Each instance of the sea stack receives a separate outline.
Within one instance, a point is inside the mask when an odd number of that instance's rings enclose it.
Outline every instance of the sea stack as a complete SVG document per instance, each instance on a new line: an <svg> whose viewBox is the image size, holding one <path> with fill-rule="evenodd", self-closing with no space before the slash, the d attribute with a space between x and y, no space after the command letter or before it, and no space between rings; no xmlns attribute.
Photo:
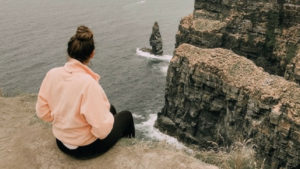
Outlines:
<svg viewBox="0 0 300 169"><path fill-rule="evenodd" d="M152 33L150 39L150 44L152 47L152 53L156 55L161 55L163 54L162 41L161 35L159 30L159 26L157 22L155 22L152 29Z"/></svg>

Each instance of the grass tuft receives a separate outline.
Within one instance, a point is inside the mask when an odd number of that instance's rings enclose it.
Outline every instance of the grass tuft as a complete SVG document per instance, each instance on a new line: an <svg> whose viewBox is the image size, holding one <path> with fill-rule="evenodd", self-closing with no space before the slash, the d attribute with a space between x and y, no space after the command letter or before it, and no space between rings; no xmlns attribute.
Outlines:
<svg viewBox="0 0 300 169"><path fill-rule="evenodd" d="M231 147L225 149L221 149L218 151L205 151L197 152L195 156L195 158L202 160L204 162L215 165L223 169L260 169L264 167L261 165L259 166L255 158L255 152L253 148L253 145L249 144L249 141L241 141L243 142L238 142L234 143Z"/></svg>

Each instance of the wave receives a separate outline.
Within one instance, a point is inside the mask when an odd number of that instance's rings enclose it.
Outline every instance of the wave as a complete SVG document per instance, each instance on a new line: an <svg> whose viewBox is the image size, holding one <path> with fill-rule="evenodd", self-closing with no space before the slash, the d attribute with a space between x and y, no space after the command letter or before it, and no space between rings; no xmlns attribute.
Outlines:
<svg viewBox="0 0 300 169"><path fill-rule="evenodd" d="M133 117L136 119L145 119L145 117L144 116L133 113Z"/></svg>
<svg viewBox="0 0 300 169"><path fill-rule="evenodd" d="M160 71L164 73L164 75L167 75L168 67L169 66L162 66L161 68L160 66Z"/></svg>
<svg viewBox="0 0 300 169"><path fill-rule="evenodd" d="M172 58L172 56L171 55L167 55L159 56L151 54L147 52L142 51L140 48L137 48L136 50L136 54L140 56L145 57L149 59L153 59L158 60L170 62L170 61Z"/></svg>
<svg viewBox="0 0 300 169"><path fill-rule="evenodd" d="M142 0L135 3L139 4L142 4L146 2L146 0Z"/></svg>
<svg viewBox="0 0 300 169"><path fill-rule="evenodd" d="M151 139L161 141L165 141L170 144L175 146L178 149L185 149L189 150L186 146L179 142L176 138L172 137L160 132L157 128L154 127L154 124L157 118L157 114L150 114L148 120L136 125L137 128L142 129L143 133L144 133L145 137L147 137Z"/></svg>
<svg viewBox="0 0 300 169"><path fill-rule="evenodd" d="M124 6L123 7L123 8L127 8L139 6L146 3L146 0L139 0L139 1L128 4Z"/></svg>

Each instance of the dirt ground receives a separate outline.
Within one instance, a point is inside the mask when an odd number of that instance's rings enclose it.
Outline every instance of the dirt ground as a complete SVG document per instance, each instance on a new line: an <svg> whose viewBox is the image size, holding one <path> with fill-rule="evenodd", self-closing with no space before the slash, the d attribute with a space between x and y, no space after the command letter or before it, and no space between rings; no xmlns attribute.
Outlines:
<svg viewBox="0 0 300 169"><path fill-rule="evenodd" d="M133 139L123 139L108 152L101 156L90 160L78 160L70 157L64 154L56 147L55 140L51 131L51 125L43 122L36 117L34 108L36 99L36 95L23 95L15 97L0 97L0 168L3 169L9 168L16 169L20 168L25 169L45 168L50 169L56 169L83 168L90 169L94 168L105 169L188 169L216 169L217 167L206 164L181 151L176 149L165 143L157 143L149 142Z"/></svg>

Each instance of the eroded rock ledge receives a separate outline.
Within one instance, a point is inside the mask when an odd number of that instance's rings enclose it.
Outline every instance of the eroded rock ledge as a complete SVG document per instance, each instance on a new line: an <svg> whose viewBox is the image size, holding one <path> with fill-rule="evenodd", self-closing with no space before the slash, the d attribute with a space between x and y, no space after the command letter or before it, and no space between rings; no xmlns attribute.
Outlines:
<svg viewBox="0 0 300 169"><path fill-rule="evenodd" d="M158 114L158 119L156 124L160 130L169 134L177 137L183 142L196 145L200 148L213 148L216 146L225 146L239 140L246 140L251 139L253 144L255 144L258 157L266 159L265 164L272 168L277 168L281 167L294 168L299 167L300 155L300 88L296 83L287 81L282 77L271 75L265 72L251 61L234 53L229 50L219 48L211 49L203 49L187 44L182 44L175 51L168 70L165 99L165 105L161 113Z"/></svg>

